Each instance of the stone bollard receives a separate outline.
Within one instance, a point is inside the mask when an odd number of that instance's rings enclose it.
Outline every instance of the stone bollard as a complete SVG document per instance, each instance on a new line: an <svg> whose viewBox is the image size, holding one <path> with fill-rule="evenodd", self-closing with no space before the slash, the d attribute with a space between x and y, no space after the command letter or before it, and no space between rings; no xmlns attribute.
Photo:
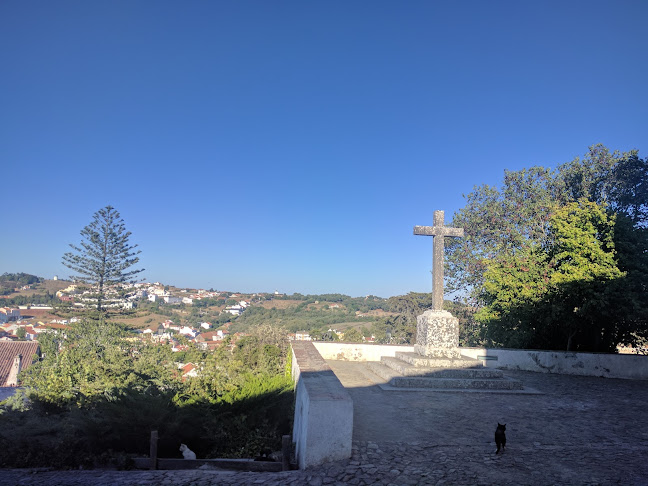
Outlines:
<svg viewBox="0 0 648 486"><path fill-rule="evenodd" d="M282 435L282 471L290 470L291 443L291 435Z"/></svg>
<svg viewBox="0 0 648 486"><path fill-rule="evenodd" d="M150 464L149 469L153 470L157 469L157 462L158 440L158 430L152 430L150 438Z"/></svg>

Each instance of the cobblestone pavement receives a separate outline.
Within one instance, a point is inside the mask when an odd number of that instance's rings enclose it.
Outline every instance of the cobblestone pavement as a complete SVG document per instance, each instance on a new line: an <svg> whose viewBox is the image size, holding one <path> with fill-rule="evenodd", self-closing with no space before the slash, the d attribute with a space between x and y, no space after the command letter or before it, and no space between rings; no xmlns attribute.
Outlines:
<svg viewBox="0 0 648 486"><path fill-rule="evenodd" d="M313 469L280 473L248 473L207 470L179 471L56 471L0 470L0 485L127 485L177 485L181 486L244 485L398 485L648 485L648 382L585 377L574 377L521 372L505 373L544 393L540 395L384 391L377 386L379 379L367 371L361 363L329 362L354 400L354 443L352 459L327 464ZM507 450L496 456L493 435L498 421L507 424Z"/></svg>

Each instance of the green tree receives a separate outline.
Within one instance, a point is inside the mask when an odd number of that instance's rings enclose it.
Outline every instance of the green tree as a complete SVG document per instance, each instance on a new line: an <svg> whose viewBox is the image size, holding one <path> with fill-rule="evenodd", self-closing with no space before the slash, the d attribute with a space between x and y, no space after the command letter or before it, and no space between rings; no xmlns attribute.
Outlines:
<svg viewBox="0 0 648 486"><path fill-rule="evenodd" d="M4 284L11 285L15 287L40 283L44 280L43 278L21 272L19 273L10 273L6 272L0 276L0 284Z"/></svg>
<svg viewBox="0 0 648 486"><path fill-rule="evenodd" d="M72 278L78 281L95 286L97 290L97 310L102 311L105 298L106 288L111 285L127 282L132 282L143 269L128 270L139 261L139 251L134 251L138 245L130 245L129 240L131 232L127 231L119 213L110 205L94 213L92 222L81 230L82 241L79 246L69 244L74 251L65 253L62 259L65 266L78 273Z"/></svg>
<svg viewBox="0 0 648 486"><path fill-rule="evenodd" d="M484 275L491 259L514 258L519 251L525 256L533 246L542 245L547 237L550 218L558 208L582 198L601 204L618 213L627 215L636 227L645 225L648 212L648 162L639 159L636 151L624 153L612 152L600 144L591 147L583 158L578 157L554 170L536 166L518 171L505 171L502 189L486 185L476 187L466 197L467 205L454 215L452 226L465 228L465 238L451 238L447 244L447 265L448 285L449 291L461 291L473 305L484 305L480 299L484 282Z"/></svg>
<svg viewBox="0 0 648 486"><path fill-rule="evenodd" d="M361 332L357 329L355 328L351 328L344 332L344 333L342 341L347 342L363 342L363 336Z"/></svg>
<svg viewBox="0 0 648 486"><path fill-rule="evenodd" d="M372 327L372 332L378 343L395 344L412 344L415 337L416 329L416 321L408 318L404 314L386 317L374 323Z"/></svg>
<svg viewBox="0 0 648 486"><path fill-rule="evenodd" d="M601 145L593 145L583 158L577 158L552 170L540 167L505 173L502 189L489 186L476 187L466 198L468 204L454 216L452 226L465 228L465 237L448 241L447 267L448 289L460 292L462 302L477 312L482 329L472 327L471 336L496 344L511 346L554 347L557 342L550 335L560 336L571 347L606 350L613 349L612 339L632 340L641 335L648 335L646 320L647 296L645 283L648 279L645 250L648 207L648 162L639 158L636 151L624 153L612 152ZM582 306L573 303L587 298L610 303L617 310L609 326L603 327L597 323L582 327L586 315L594 316L592 302ZM589 233L589 229L604 221L606 230ZM596 248L600 248L605 260L593 260ZM622 275L605 276L606 272L614 272L611 260ZM548 308L548 295L555 297ZM588 219L582 212L592 211ZM556 215L566 218L563 224ZM570 334L577 341L569 341ZM589 328L590 339L585 338Z"/></svg>
<svg viewBox="0 0 648 486"><path fill-rule="evenodd" d="M170 348L129 340L123 325L89 318L71 325L63 334L48 335L42 344L44 359L26 370L23 382L31 399L63 407L76 406L87 407L100 400L113 401L131 392L148 393L171 389L177 385Z"/></svg>
<svg viewBox="0 0 648 486"><path fill-rule="evenodd" d="M609 190L612 208L616 211L623 214L629 218L633 226L644 228L648 225L648 159L640 159L637 153L633 152L623 157L613 168L611 172L611 181Z"/></svg>
<svg viewBox="0 0 648 486"><path fill-rule="evenodd" d="M615 320L618 309L611 313L611 304L617 297L619 287L613 283L627 275L618 268L615 258L614 238L615 216L607 213L604 207L583 198L577 202L570 203L558 209L551 217L547 239L542 246L536 245L514 256L504 255L491 261L485 274L482 299L487 304L477 313L477 319L486 325L488 338L493 343L509 347L582 349L601 351L614 349L620 337Z"/></svg>
<svg viewBox="0 0 648 486"><path fill-rule="evenodd" d="M505 171L503 186L502 190L486 185L475 188L473 192L466 196L467 205L454 215L452 226L465 228L465 237L448 239L447 258L448 291L460 291L472 305L484 305L481 299L485 273L490 262L497 259L509 259L521 252L526 255L532 246L540 244L546 235L550 217L556 206L559 192L553 172L540 166L515 172Z"/></svg>
<svg viewBox="0 0 648 486"><path fill-rule="evenodd" d="M615 307L626 310L623 314L618 317L623 333L620 337L620 342L632 346L645 346L648 339L648 250L648 228L634 226L631 217L618 213L616 220L614 239L615 250L617 251L617 261L619 269L626 273L626 277L615 281L617 287Z"/></svg>
<svg viewBox="0 0 648 486"><path fill-rule="evenodd" d="M485 334L489 342L510 347L534 347L533 342L537 307L547 290L546 274L548 270L546 256L537 246L520 252L514 257L507 255L501 255L489 262L480 299L486 305L477 312L476 319L486 324Z"/></svg>
<svg viewBox="0 0 648 486"><path fill-rule="evenodd" d="M617 309L615 305L617 287L609 283L627 275L618 268L616 263L614 241L615 215L606 213L606 208L581 198L578 202L570 203L556 211L551 220L550 243L549 253L552 270L550 281L552 289L552 300L561 304L553 306L553 321L566 339L567 350L573 349L575 339L580 333L580 345L585 349L597 351L613 351L619 342L619 336L615 330L616 316L624 313L624 309Z"/></svg>
<svg viewBox="0 0 648 486"><path fill-rule="evenodd" d="M387 308L389 311L397 314L378 320L372 327L372 331L378 343L407 344L412 343L416 335L417 316L426 310L432 307L432 297L430 293L419 293L411 292L406 295L390 297L387 301Z"/></svg>

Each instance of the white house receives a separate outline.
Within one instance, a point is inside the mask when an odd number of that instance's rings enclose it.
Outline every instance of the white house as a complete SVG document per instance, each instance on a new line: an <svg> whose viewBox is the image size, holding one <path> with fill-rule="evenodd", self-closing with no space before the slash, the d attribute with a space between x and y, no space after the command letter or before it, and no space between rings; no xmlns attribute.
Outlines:
<svg viewBox="0 0 648 486"><path fill-rule="evenodd" d="M238 305L234 305L229 307L225 308L225 312L228 312L233 315L241 315L244 309L242 306Z"/></svg>
<svg viewBox="0 0 648 486"><path fill-rule="evenodd" d="M197 331L192 328L187 326L182 326L184 327L180 328L179 333L190 337L195 338L198 333L198 331Z"/></svg>
<svg viewBox="0 0 648 486"><path fill-rule="evenodd" d="M308 332L305 331L295 332L295 340L298 341L312 341L312 338Z"/></svg>

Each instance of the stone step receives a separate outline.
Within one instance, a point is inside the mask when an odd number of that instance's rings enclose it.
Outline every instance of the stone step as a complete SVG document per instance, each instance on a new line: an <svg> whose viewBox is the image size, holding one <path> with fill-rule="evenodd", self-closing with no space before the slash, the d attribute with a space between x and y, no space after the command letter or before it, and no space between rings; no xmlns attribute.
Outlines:
<svg viewBox="0 0 648 486"><path fill-rule="evenodd" d="M521 382L504 376L500 378L443 378L427 376L404 376L384 363L384 362L366 362L368 370L385 380L391 387L398 388L422 388L444 390L477 390L486 391L523 390L523 386Z"/></svg>
<svg viewBox="0 0 648 486"><path fill-rule="evenodd" d="M396 352L395 357L416 367L431 368L450 368L454 369L475 368L484 368L481 361L473 358L463 357L458 359L438 358L429 358L414 352Z"/></svg>
<svg viewBox="0 0 648 486"><path fill-rule="evenodd" d="M403 388L424 388L447 389L511 390L521 390L523 387L520 381L507 378L495 379L465 379L445 378L413 377L394 377L390 382L391 386Z"/></svg>
<svg viewBox="0 0 648 486"><path fill-rule="evenodd" d="M405 376L426 376L434 378L448 378L471 379L498 379L503 377L503 372L497 369L479 368L461 368L457 369L440 367L425 367L415 366L409 363L394 357L381 357L381 363Z"/></svg>
<svg viewBox="0 0 648 486"><path fill-rule="evenodd" d="M388 383L395 377L401 376L398 372L387 366L381 362L375 361L367 361L366 366L369 370L378 376L383 379Z"/></svg>

